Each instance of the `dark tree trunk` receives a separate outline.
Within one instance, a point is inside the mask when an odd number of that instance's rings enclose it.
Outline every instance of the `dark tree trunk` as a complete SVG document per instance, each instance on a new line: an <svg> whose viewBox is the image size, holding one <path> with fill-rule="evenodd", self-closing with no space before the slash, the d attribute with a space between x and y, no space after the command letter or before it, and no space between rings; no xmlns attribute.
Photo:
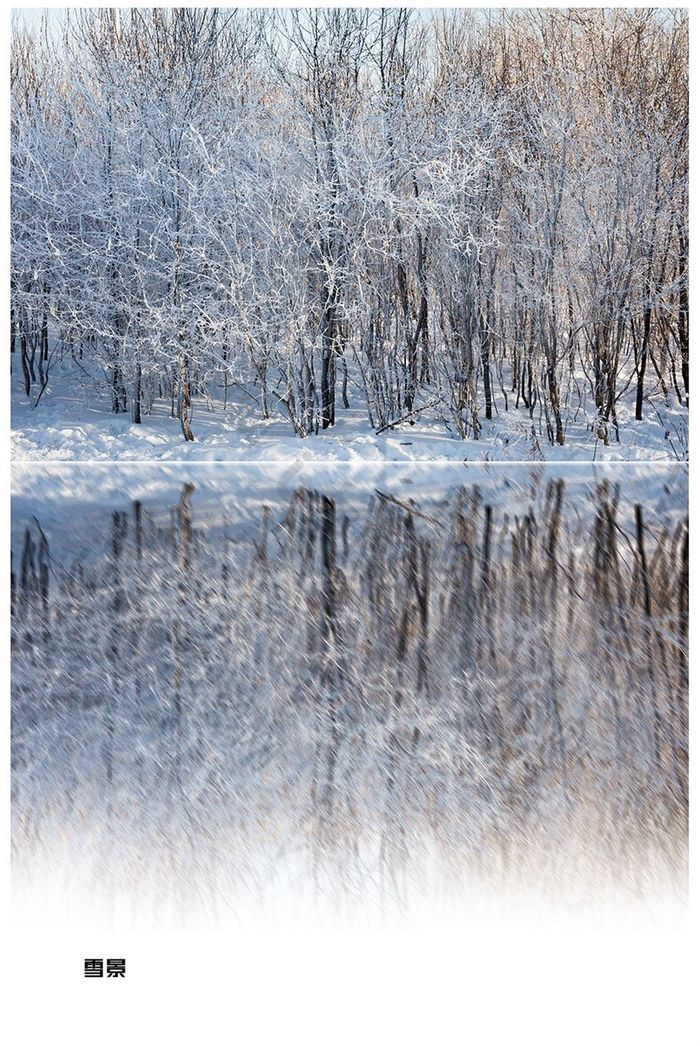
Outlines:
<svg viewBox="0 0 700 1046"><path fill-rule="evenodd" d="M136 369L136 376L134 392L134 396L133 417L134 423L140 424L142 422L141 409L142 385L142 371L140 362L138 363Z"/></svg>
<svg viewBox="0 0 700 1046"><path fill-rule="evenodd" d="M635 420L639 421L643 420L643 403L645 374L647 362L651 325L651 308L646 306L644 312L642 344L637 369L636 403L635 410Z"/></svg>
<svg viewBox="0 0 700 1046"><path fill-rule="evenodd" d="M336 310L332 292L327 286L324 290L324 299L322 313L322 359L321 388L322 428L325 429L335 424L336 359Z"/></svg>
<svg viewBox="0 0 700 1046"><path fill-rule="evenodd" d="M689 303L687 273L687 241L685 236L680 236L680 266L681 274L679 294L679 313L678 320L681 355L681 371L687 406L689 401Z"/></svg>
<svg viewBox="0 0 700 1046"><path fill-rule="evenodd" d="M492 393L490 369L490 351L488 330L485 319L481 315L479 324L480 328L480 344L484 391L485 407L485 414L486 420L492 420Z"/></svg>

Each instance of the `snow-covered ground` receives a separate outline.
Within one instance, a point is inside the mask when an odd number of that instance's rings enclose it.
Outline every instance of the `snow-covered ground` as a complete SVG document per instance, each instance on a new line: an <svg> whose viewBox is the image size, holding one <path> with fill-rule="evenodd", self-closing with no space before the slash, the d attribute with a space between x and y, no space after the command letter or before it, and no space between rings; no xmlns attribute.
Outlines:
<svg viewBox="0 0 700 1046"><path fill-rule="evenodd" d="M569 424L564 447L548 444L544 421L537 411L532 419L526 409L504 411L501 401L495 400L497 415L492 422L484 421L480 440L456 438L439 420L420 419L378 434L370 427L365 409L360 404L338 409L335 427L303 439L295 435L281 405L270 419L262 420L258 403L239 390L229 390L226 410L222 399L194 400L192 424L196 439L189 443L183 440L179 421L171 416L169 400L156 401L151 415L144 415L141 425L132 423L129 414L112 414L109 402L67 362L52 368L49 386L34 408L23 393L19 372L12 376L12 449L14 460L129 460L341 462L425 461L430 460L463 461L684 461L687 456L687 410L672 399L666 405L658 393L645 406L645 421L636 423L630 398L617 405L621 440L605 447L592 431L593 418L588 407L573 412L576 420Z"/></svg>

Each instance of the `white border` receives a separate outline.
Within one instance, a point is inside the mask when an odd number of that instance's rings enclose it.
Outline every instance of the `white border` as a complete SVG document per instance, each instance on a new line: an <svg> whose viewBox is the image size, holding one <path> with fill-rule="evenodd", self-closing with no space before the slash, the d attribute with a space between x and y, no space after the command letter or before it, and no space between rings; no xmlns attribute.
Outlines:
<svg viewBox="0 0 700 1046"><path fill-rule="evenodd" d="M236 934L169 933L106 935L97 928L58 936L40 928L14 928L3 940L7 967L1 983L11 1006L3 1008L4 1040L14 1046L197 1044L365 1046L473 1044L477 1046L605 1046L682 1046L698 1040L697 979L692 977L691 943L698 931L696 878L698 789L691 773L691 848L692 922L685 931L592 929L584 920L555 925L527 921L486 926L420 925L411 930L282 929ZM2 258L3 330L9 328L9 11L5 13L5 62L3 78ZM6 796L2 807L3 895L9 926L9 599L3 599L2 726ZM10 459L9 380L2 384L4 449L0 459L2 496L0 543L5 552L4 593L8 593ZM83 980L81 959L91 953L126 955L129 973L125 982ZM695 246L695 91L698 76L691 58L691 288L698 258ZM694 539L691 543L691 624L697 620L697 558ZM624 7L620 3L569 5L543 2L536 6ZM691 427L691 462L699 453L694 423ZM696 43L695 16L690 14L691 57ZM696 680L697 657L691 657L691 694ZM694 463L691 467L691 502L696 488ZM698 325L691 307L691 343ZM256 2L238 6L290 6Z"/></svg>

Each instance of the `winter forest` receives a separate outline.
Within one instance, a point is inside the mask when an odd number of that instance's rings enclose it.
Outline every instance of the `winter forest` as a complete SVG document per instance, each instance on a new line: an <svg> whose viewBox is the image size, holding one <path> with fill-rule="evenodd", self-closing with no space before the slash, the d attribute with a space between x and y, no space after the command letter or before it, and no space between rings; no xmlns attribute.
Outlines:
<svg viewBox="0 0 700 1046"><path fill-rule="evenodd" d="M393 9L230 10L182 9L75 10L30 23L17 14L12 36L12 229L11 346L15 454L20 457L243 457L249 445L271 454L303 445L328 456L447 457L461 459L686 458L689 384L688 305L688 26L682 10L423 10Z"/></svg>
<svg viewBox="0 0 700 1046"><path fill-rule="evenodd" d="M14 1043L94 1044L97 1025L106 1046L135 1042L275 1046L465 1046L692 1045L681 1028L692 1003L689 901L689 223L689 13L682 8L67 7L9 13L11 519L8 640L11 654L11 815ZM95 985L87 956L126 956L126 977ZM37 1007L36 957L46 975Z"/></svg>

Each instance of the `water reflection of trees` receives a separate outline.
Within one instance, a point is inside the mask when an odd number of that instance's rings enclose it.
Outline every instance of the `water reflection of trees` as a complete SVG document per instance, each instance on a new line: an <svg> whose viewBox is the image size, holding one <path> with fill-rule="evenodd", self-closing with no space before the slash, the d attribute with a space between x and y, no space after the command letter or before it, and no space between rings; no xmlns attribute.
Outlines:
<svg viewBox="0 0 700 1046"><path fill-rule="evenodd" d="M287 505L263 508L257 533L234 539L222 524L196 524L192 485L186 484L166 524L139 502L111 514L109 540L99 555L58 563L39 519L27 525L19 566L12 574L14 841L22 864L54 833L63 839L87 833L103 855L118 851L135 876L158 874L166 885L184 877L204 882L214 866L265 888L266 869L289 863L360 891L370 879L386 890L430 860L454 870L494 871L549 859L564 844L613 871L651 851L673 864L684 851L687 799L687 521L670 528L647 525L642 507L621 502L619 489L602 483L582 506L570 504L562 480L519 516L508 516L477 487L455 490L437 508L376 493L360 519L349 520L329 495L299 488Z"/></svg>

